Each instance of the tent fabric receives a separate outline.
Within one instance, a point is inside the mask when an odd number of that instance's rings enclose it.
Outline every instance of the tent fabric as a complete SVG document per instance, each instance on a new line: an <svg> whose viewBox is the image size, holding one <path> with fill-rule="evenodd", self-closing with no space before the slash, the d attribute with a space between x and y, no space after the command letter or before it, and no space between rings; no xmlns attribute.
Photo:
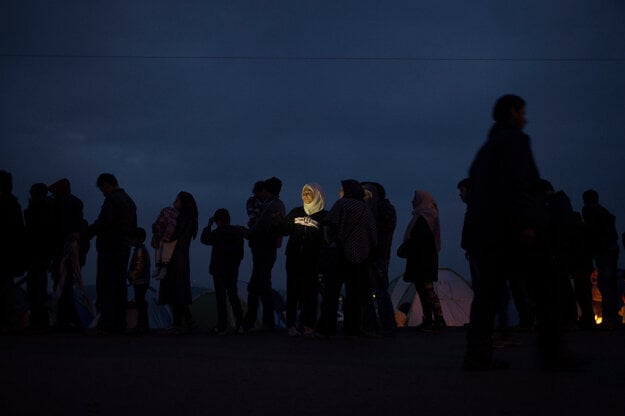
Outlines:
<svg viewBox="0 0 625 416"><path fill-rule="evenodd" d="M194 320L200 329L209 329L214 327L218 324L216 296L214 290L208 289L197 288L199 293L195 294L190 309ZM284 317L285 300L282 294L274 290L272 296L274 304L276 328L286 328L286 323ZM237 283L237 289L244 315L247 310L247 291L248 283L240 280ZM233 328L235 322L230 303L227 301L228 324ZM260 322L256 322L258 326L261 326ZM259 315L262 316L262 309Z"/></svg>
<svg viewBox="0 0 625 416"><path fill-rule="evenodd" d="M470 310L473 297L473 292L469 284L457 273L451 269L447 268L439 268L438 273L438 281L434 284L436 292L441 302L444 317L448 326L462 326L469 323ZM390 283L389 289L393 305L396 312L400 313L399 306L405 303L410 303L410 309L407 315L406 326L418 326L422 321L422 310L420 301L413 284L403 281L401 275Z"/></svg>
<svg viewBox="0 0 625 416"><path fill-rule="evenodd" d="M169 307L165 305L159 305L157 297L158 292L155 288L150 287L145 296L146 301L148 308L148 314L149 328L156 329L162 329L170 327L174 321ZM131 288L128 292L127 321L127 328L130 329L136 328L137 325L138 315L133 299L134 299L134 292Z"/></svg>

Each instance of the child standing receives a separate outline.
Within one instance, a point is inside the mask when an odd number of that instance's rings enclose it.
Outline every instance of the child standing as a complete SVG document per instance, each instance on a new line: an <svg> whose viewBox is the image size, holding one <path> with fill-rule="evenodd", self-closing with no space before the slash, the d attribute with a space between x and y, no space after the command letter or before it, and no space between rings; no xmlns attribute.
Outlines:
<svg viewBox="0 0 625 416"><path fill-rule="evenodd" d="M152 226L152 230L153 234L152 238L151 245L155 250L155 262L156 266L152 277L157 280L161 280L165 277L167 270L167 266L170 260L176 245L176 241L170 241L175 231L178 214L178 210L174 207L166 207L161 210L159 215Z"/></svg>
<svg viewBox="0 0 625 416"><path fill-rule="evenodd" d="M128 276L129 283L133 286L134 292L134 300L138 313L138 318L136 330L137 333L147 333L149 330L149 324L147 312L147 304L145 298L146 293L149 287L150 269L150 263L149 254L144 244L146 237L146 232L143 228L137 227L131 239L131 243L134 249L129 265Z"/></svg>
<svg viewBox="0 0 625 416"><path fill-rule="evenodd" d="M226 333L227 327L227 312L226 297L229 301L234 315L236 331L238 332L241 326L243 317L241 304L238 295L237 281L240 264L244 254L244 227L230 225L230 213L224 208L217 210L204 229L201 236L201 243L214 247L212 249L209 271L213 277L216 296L218 315L218 326L212 331L220 336ZM217 229L211 230L213 223L217 225Z"/></svg>

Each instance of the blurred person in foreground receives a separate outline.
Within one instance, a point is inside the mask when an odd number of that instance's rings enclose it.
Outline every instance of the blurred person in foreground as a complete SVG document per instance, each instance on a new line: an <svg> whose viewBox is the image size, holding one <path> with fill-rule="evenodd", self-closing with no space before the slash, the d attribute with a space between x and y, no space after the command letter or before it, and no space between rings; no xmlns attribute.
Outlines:
<svg viewBox="0 0 625 416"><path fill-rule="evenodd" d="M509 362L493 360L493 345L492 340L495 316L508 273L522 271L530 281L536 301L539 363L542 368L549 370L572 369L584 365L587 361L565 350L562 335L563 311L558 311L553 300L559 295L552 263L549 259L546 232L548 221L539 176L530 145L530 137L522 131L526 124L525 101L517 95L504 95L496 101L493 111L494 124L491 128L486 142L479 150L470 168L472 191L467 210L479 232L471 243L474 248L474 256L480 275L471 310L470 326L467 335L467 344L463 367L465 371L478 371L504 369L509 367Z"/></svg>

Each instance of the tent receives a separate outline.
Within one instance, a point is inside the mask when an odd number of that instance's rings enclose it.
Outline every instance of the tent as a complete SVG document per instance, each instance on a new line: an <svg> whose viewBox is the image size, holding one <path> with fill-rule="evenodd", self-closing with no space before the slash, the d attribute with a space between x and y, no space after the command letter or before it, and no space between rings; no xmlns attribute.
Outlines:
<svg viewBox="0 0 625 416"><path fill-rule="evenodd" d="M153 329L160 329L167 328L172 325L173 318L172 317L171 312L168 306L158 304L158 291L150 286L145 296L148 307L148 313L149 327ZM132 288L129 288L128 292L127 319L127 327L130 329L135 328L137 324L137 311L133 300L134 298L134 292Z"/></svg>
<svg viewBox="0 0 625 416"><path fill-rule="evenodd" d="M200 328L211 328L217 325L217 308L215 292L212 290L206 290L194 297L191 307L191 312L194 319ZM272 295L275 311L275 320L277 328L285 328L286 323L284 317L285 305L284 296L274 289ZM238 293L244 315L247 310L247 282L238 280ZM227 306L229 326L234 326L234 319L231 307L228 301ZM262 306L259 311L259 319L262 315ZM258 321L257 326L262 325Z"/></svg>
<svg viewBox="0 0 625 416"><path fill-rule="evenodd" d="M463 326L469 322L470 310L473 297L473 292L469 284L457 273L449 268L439 268L438 273L438 280L434 285L437 294L440 300L445 320L448 326ZM410 305L405 326L418 326L422 321L422 311L420 301L413 284L402 280L402 275L390 282L389 291L395 311L399 313L401 305Z"/></svg>
<svg viewBox="0 0 625 416"><path fill-rule="evenodd" d="M192 302L190 309L193 319L200 330L206 330L212 328L217 325L217 312L216 299L214 290L208 288L192 287ZM148 304L149 327L153 329L164 329L171 326L173 319L170 310L168 306L158 304L158 291L151 287L146 294L146 300ZM274 305L276 312L275 319L277 328L285 328L284 311L285 307L284 296L275 290L273 291ZM128 302L127 318L128 328L132 328L136 327L137 319L137 313L133 300L133 290L129 288L128 295L129 304ZM247 282L242 281L238 281L238 293L243 309L244 315L247 309ZM234 326L234 320L231 308L228 302L228 318L230 326Z"/></svg>

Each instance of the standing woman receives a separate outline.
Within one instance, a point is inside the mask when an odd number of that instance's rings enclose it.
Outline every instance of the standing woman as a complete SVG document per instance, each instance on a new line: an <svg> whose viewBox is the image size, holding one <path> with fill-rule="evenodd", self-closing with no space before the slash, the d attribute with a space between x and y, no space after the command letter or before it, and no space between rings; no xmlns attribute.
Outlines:
<svg viewBox="0 0 625 416"><path fill-rule="evenodd" d="M170 241L178 241L167 268L166 277L160 283L159 304L166 304L171 306L173 318L173 325L176 332L181 333L190 332L192 328L192 318L189 306L192 302L190 274L190 267L189 250L191 241L196 238L198 230L198 211L196 202L193 196L187 192L179 192L173 205L179 212L174 233Z"/></svg>
<svg viewBox="0 0 625 416"><path fill-rule="evenodd" d="M403 279L408 282L413 282L421 302L423 314L423 321L417 328L422 331L429 332L442 329L446 327L440 302L434 288L434 282L438 280L438 254L440 250L440 228L437 204L431 195L425 191L416 191L412 200L413 212L413 217L406 230L403 243L398 249L398 256L406 259L406 267Z"/></svg>
<svg viewBox="0 0 625 416"><path fill-rule="evenodd" d="M321 186L315 183L303 185L301 196L303 205L290 211L282 223L282 234L290 236L286 248L287 295L286 300L286 320L289 336L296 336L302 333L306 336L313 336L317 315L318 281L318 261L323 235L321 223L326 215L324 194ZM296 327L297 308L299 304L301 311L301 330Z"/></svg>

